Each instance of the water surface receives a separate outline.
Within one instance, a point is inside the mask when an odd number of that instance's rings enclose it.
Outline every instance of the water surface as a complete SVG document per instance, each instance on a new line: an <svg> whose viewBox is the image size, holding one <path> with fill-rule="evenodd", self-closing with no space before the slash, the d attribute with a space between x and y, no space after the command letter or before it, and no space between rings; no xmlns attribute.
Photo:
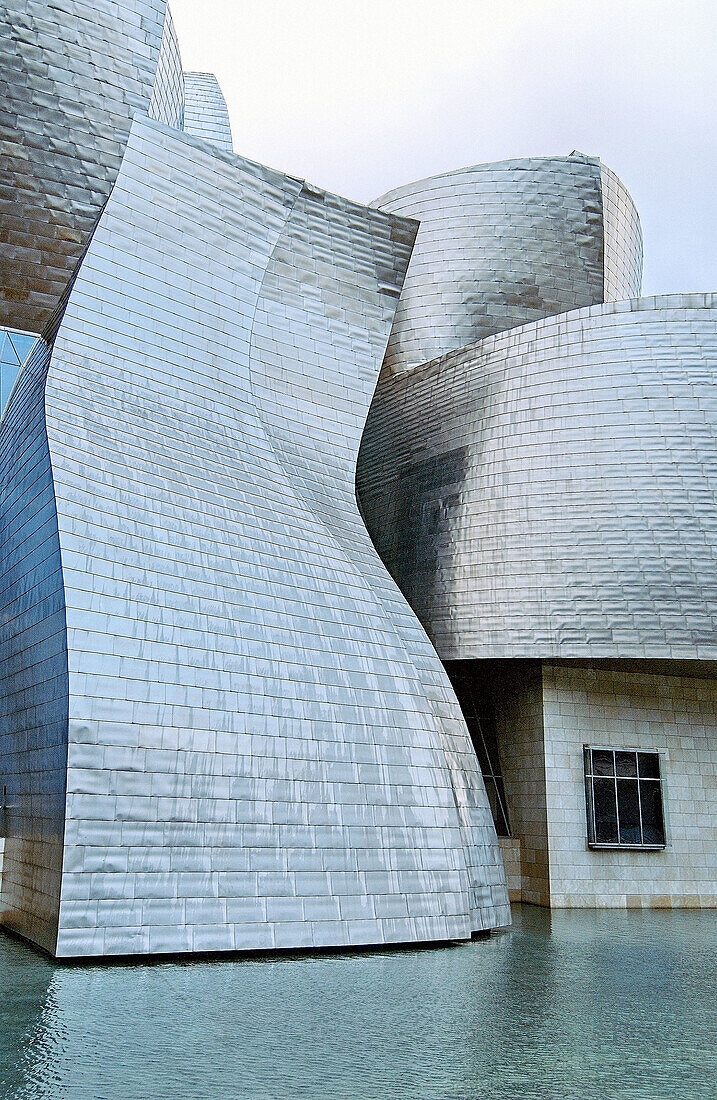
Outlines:
<svg viewBox="0 0 717 1100"><path fill-rule="evenodd" d="M0 934L0 1097L4 1100L235 1100L246 1098L332 1100L474 1100L668 1100L714 1100L717 1096L716 1012L717 1004L717 920L712 912L546 911L517 906L512 931L475 942L431 949L123 965L59 966L15 939Z"/></svg>

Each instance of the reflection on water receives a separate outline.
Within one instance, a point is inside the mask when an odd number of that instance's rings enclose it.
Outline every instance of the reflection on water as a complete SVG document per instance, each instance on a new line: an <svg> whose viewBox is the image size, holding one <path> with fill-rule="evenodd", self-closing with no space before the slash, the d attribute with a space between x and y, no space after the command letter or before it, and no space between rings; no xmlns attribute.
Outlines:
<svg viewBox="0 0 717 1100"><path fill-rule="evenodd" d="M548 912L519 906L511 932L472 943L424 950L80 967L59 967L19 942L0 934L0 1097L4 1100L230 1100L241 1098L384 1100L391 1098L457 1100L618 1100L714 1099L717 1095L715 1039L717 921L711 912Z"/></svg>

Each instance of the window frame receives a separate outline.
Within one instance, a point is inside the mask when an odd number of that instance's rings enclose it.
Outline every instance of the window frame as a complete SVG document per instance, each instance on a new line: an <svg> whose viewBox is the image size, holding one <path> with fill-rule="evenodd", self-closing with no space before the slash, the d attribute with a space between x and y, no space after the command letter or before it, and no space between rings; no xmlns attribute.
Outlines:
<svg viewBox="0 0 717 1100"><path fill-rule="evenodd" d="M587 744L583 746L583 765L586 803L587 831L587 847L592 850L663 851L667 846L667 822L665 808L663 774L661 755L658 749L631 748ZM658 783L663 839L661 843L606 841L596 839L596 825L594 780L596 779L613 779L615 786L615 806L617 834L620 835L620 800L618 796L618 782L635 781L638 797L640 835L643 835L642 800L641 783ZM593 757L594 752L607 752L613 755L613 776L596 774L594 770ZM635 776L618 776L615 753L629 753L635 755ZM657 764L657 777L642 777L639 772L638 758L640 754L654 756Z"/></svg>

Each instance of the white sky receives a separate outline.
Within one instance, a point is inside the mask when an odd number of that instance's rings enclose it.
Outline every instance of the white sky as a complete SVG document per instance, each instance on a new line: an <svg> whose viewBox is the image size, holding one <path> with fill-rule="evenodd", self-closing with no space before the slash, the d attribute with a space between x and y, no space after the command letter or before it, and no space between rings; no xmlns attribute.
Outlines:
<svg viewBox="0 0 717 1100"><path fill-rule="evenodd" d="M357 200L369 201L393 186L466 165L514 157L569 154L573 149L601 157L623 180L639 207L645 240L645 293L717 289L717 0L339 0L170 0L185 68L216 73L228 103L236 152Z"/></svg>

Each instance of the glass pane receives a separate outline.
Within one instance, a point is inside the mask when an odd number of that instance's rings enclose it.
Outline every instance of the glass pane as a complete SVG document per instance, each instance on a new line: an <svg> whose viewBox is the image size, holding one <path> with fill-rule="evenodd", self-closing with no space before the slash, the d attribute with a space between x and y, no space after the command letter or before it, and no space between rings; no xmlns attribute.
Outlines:
<svg viewBox="0 0 717 1100"><path fill-rule="evenodd" d="M507 815L507 803L502 778L496 778L494 781L498 797L500 813L500 826L496 819L496 830L499 836L511 836L509 821Z"/></svg>
<svg viewBox="0 0 717 1100"><path fill-rule="evenodd" d="M610 750L594 750L592 752L592 758L593 774L598 775L614 775L614 753Z"/></svg>
<svg viewBox="0 0 717 1100"><path fill-rule="evenodd" d="M485 777L491 774L490 762L485 749L481 733L480 720L475 717L468 717L466 721L479 763L482 774Z"/></svg>
<svg viewBox="0 0 717 1100"><path fill-rule="evenodd" d="M12 333L10 337L16 351L19 362L24 363L34 344L37 338L36 336L16 333Z"/></svg>
<svg viewBox="0 0 717 1100"><path fill-rule="evenodd" d="M640 782L640 794L642 809L642 828L643 844L665 844L665 838L661 791L661 784L657 781L647 780Z"/></svg>
<svg viewBox="0 0 717 1100"><path fill-rule="evenodd" d="M650 778L659 779L660 775L659 768L659 757L657 753L638 753L639 769L640 778Z"/></svg>
<svg viewBox="0 0 717 1100"><path fill-rule="evenodd" d="M615 783L613 779L596 778L592 781L594 786L594 796L595 818L594 823L595 841L599 843L618 843L618 837Z"/></svg>
<svg viewBox="0 0 717 1100"><path fill-rule="evenodd" d="M19 365L2 362L0 365L0 411L4 407L13 385L19 369Z"/></svg>
<svg viewBox="0 0 717 1100"><path fill-rule="evenodd" d="M491 768L491 773L496 776L501 775L501 770L498 752L496 724L494 720L490 719L481 719L481 726L485 747L489 757Z"/></svg>
<svg viewBox="0 0 717 1100"><path fill-rule="evenodd" d="M636 779L619 779L617 785L617 791L619 822L619 836L621 844L641 844L640 819L638 792L638 784Z"/></svg>
<svg viewBox="0 0 717 1100"><path fill-rule="evenodd" d="M615 752L616 772L617 776L630 777L637 777L637 758L635 752L621 751Z"/></svg>
<svg viewBox="0 0 717 1100"><path fill-rule="evenodd" d="M490 805L495 826L497 832L501 816L494 781L491 777L485 777L484 780L487 794Z"/></svg>

